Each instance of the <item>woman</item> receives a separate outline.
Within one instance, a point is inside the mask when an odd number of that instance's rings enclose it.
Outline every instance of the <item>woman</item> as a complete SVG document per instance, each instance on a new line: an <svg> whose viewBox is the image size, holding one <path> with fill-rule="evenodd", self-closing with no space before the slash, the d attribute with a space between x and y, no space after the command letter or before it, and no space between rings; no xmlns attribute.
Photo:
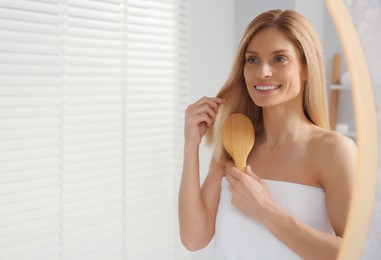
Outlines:
<svg viewBox="0 0 381 260"><path fill-rule="evenodd" d="M351 140L329 129L324 67L322 53L316 33L303 16L292 10L273 10L261 14L249 24L241 40L233 69L229 78L216 97L205 97L190 105L186 111L184 161L179 197L179 215L181 239L186 248L193 251L203 248L215 237L215 249L216 259L335 259L341 243L349 208L356 157L356 146ZM236 168L222 146L221 135L221 125L229 115L237 112L246 114L252 121L255 128L256 142L247 160L245 175ZM214 145L214 152L207 177L200 189L198 148L205 133L209 142Z"/></svg>

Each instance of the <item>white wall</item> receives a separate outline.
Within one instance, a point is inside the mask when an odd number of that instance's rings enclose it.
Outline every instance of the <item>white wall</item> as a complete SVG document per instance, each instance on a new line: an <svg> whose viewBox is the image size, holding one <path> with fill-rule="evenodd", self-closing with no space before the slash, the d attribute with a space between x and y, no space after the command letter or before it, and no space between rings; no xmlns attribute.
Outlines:
<svg viewBox="0 0 381 260"><path fill-rule="evenodd" d="M268 0L264 1L242 0L236 0L235 18L236 16L235 25L235 36L234 34L236 44L238 43L246 28L249 22L262 12L267 11L273 9L292 9L294 6L294 0Z"/></svg>
<svg viewBox="0 0 381 260"><path fill-rule="evenodd" d="M211 0L207 1L195 0L191 2L191 36L191 98L195 100L204 95L214 96L224 82L231 67L235 47L233 43L234 23L234 0Z"/></svg>
<svg viewBox="0 0 381 260"><path fill-rule="evenodd" d="M234 20L235 0L210 0L206 1L200 0L192 0L190 3L190 14L191 18L190 25L191 38L190 49L191 56L190 97L191 102L194 102L203 96L215 96L221 87L230 71L232 64L235 50L234 39ZM209 165L211 154L210 149L203 144L200 149L200 164L201 180L205 179ZM212 242L209 247L192 254L192 259L203 259L207 260L212 259Z"/></svg>
<svg viewBox="0 0 381 260"><path fill-rule="evenodd" d="M234 27L234 0L211 0L207 1L197 0L193 0L190 7L191 13L190 31L191 45L191 53L190 98L192 103L204 96L215 96L221 87L227 77L232 65L235 48L233 41ZM202 146L201 153L201 172L204 176L208 168L210 156L206 148Z"/></svg>

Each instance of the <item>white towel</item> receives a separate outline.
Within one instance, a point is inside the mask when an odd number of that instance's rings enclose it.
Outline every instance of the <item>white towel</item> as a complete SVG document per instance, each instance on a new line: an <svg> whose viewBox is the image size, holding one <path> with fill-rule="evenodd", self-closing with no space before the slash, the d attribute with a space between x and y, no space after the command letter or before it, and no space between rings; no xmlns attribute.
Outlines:
<svg viewBox="0 0 381 260"><path fill-rule="evenodd" d="M281 242L260 223L246 216L231 205L231 196L226 178L222 178L221 191L219 206L217 214L215 236L215 260L252 260L256 259L261 260L273 260L280 259L284 260L301 258ZM335 234L329 220L326 205L324 189L300 184L280 181L266 180L265 181L274 202L284 209L294 217L315 228L330 234Z"/></svg>

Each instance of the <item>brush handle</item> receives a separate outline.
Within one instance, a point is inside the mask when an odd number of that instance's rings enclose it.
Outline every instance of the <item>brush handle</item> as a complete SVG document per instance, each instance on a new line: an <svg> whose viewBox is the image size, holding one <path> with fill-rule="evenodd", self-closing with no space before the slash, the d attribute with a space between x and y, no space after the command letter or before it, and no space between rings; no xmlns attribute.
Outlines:
<svg viewBox="0 0 381 260"><path fill-rule="evenodd" d="M234 158L235 165L237 169L244 173L246 173L245 169L246 165L246 158L241 158L243 157L235 159Z"/></svg>

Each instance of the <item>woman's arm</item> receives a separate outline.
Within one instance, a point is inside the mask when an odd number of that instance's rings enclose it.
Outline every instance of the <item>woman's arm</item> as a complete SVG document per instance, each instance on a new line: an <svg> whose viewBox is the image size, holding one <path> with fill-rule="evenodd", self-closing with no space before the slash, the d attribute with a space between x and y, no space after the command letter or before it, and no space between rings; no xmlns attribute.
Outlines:
<svg viewBox="0 0 381 260"><path fill-rule="evenodd" d="M356 165L356 148L353 142L346 140L342 138L338 138L334 144L317 150L316 157L322 167L318 171L322 171L321 178L321 182L326 194L326 199L329 217L336 236L333 236L320 231L298 220L289 214L284 210L272 202L271 198L263 181L251 171L250 167L246 168L247 175L241 173L236 169L231 170L228 179L233 196L232 204L245 214L252 217L266 226L279 240L304 259L335 259L338 253L344 231L346 221L349 208L353 178ZM325 150L323 154L321 150Z"/></svg>
<svg viewBox="0 0 381 260"><path fill-rule="evenodd" d="M179 213L180 233L182 242L187 249L192 251L200 249L206 246L210 241L214 234L214 226L219 197L221 180L223 172L223 166L218 163L212 158L209 171L202 188L200 188L199 165L199 147L202 137L205 135L207 127L213 126L218 108L218 104L223 103L223 99L217 98L203 98L190 106L186 110L184 157L183 170L179 193Z"/></svg>
<svg viewBox="0 0 381 260"><path fill-rule="evenodd" d="M188 250L193 251L203 248L210 242L214 235L215 227L215 223L220 193L220 188L223 171L223 166L219 164L212 158L209 172L201 188L198 174L192 174L193 167L184 162L184 170L180 186L179 201L179 209L180 231L181 239L183 244Z"/></svg>

